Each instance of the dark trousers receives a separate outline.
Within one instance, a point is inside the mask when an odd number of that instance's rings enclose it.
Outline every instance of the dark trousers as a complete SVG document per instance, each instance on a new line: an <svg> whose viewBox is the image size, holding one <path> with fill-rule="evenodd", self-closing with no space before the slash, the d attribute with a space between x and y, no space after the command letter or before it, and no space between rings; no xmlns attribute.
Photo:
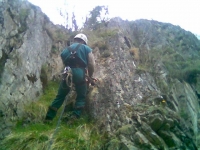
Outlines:
<svg viewBox="0 0 200 150"><path fill-rule="evenodd" d="M74 113L79 116L81 115L81 111L83 107L84 109L85 103L85 102L87 91L87 85L85 82L85 72L84 70L79 68L74 68L76 69L72 69L73 79L73 83L75 84L75 88L77 95L75 103ZM69 94L70 90L70 87L68 87L65 80L62 80L60 84L56 98L53 101L48 110L46 115L46 119L53 119L56 115L57 111L62 105L64 101L67 94Z"/></svg>

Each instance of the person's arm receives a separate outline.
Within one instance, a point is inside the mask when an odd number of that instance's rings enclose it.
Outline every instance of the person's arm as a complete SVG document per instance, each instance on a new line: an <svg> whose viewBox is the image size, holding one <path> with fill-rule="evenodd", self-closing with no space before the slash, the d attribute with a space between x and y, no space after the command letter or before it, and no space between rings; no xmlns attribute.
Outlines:
<svg viewBox="0 0 200 150"><path fill-rule="evenodd" d="M91 52L89 53L88 54L88 69L89 77L93 77L92 76L94 72L94 68L95 64L94 56L92 52Z"/></svg>

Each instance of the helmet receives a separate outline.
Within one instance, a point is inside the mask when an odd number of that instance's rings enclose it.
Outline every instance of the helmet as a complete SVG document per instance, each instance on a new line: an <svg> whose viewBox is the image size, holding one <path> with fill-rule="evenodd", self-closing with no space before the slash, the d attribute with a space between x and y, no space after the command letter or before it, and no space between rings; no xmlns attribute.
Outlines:
<svg viewBox="0 0 200 150"><path fill-rule="evenodd" d="M87 45L88 40L86 35L81 33L79 34L77 34L74 38L74 39L77 38L82 39Z"/></svg>

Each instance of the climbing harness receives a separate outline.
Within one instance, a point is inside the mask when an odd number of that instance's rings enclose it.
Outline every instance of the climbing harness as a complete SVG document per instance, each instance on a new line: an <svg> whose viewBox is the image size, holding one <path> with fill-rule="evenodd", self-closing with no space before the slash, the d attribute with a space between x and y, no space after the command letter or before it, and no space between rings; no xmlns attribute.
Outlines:
<svg viewBox="0 0 200 150"><path fill-rule="evenodd" d="M83 44L78 44L73 50L70 46L66 49L69 50L66 52L67 51L63 51L61 54L61 57L65 66L68 66L72 68L86 68L86 65L84 61L80 58L79 57L77 53L78 53L79 47ZM70 52L70 56L68 52L68 51Z"/></svg>
<svg viewBox="0 0 200 150"><path fill-rule="evenodd" d="M73 80L72 71L70 67L68 66L66 67L65 67L63 72L62 75L62 80L65 81L66 81L67 86L70 88L72 88L73 84L72 82Z"/></svg>

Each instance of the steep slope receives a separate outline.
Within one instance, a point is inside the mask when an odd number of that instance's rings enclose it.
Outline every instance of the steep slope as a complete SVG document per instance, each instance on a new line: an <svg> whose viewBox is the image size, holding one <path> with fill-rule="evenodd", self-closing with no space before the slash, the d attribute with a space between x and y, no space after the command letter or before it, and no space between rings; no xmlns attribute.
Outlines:
<svg viewBox="0 0 200 150"><path fill-rule="evenodd" d="M88 96L88 110L93 118L97 120L97 125L101 132L108 135L109 141L106 145L106 149L125 149L136 150L142 149L146 150L153 149L157 150L162 149L166 150L171 149L189 149L194 150L200 147L199 134L199 93L200 95L199 60L200 42L193 34L176 26L151 20L124 21L119 18L114 18L105 26L101 26L97 29L92 31L87 29L82 30L89 36L89 44L93 49L96 61L95 77L99 78L99 83L94 87L90 87L90 92ZM68 38L72 35L62 27L53 25L41 11L40 9L25 1L15 0L17 1L6 1L0 3L0 28L1 32L0 39L0 92L2 93L0 99L0 109L1 139L10 132L10 128L16 120L22 116L24 104L34 101L42 94L42 90L48 80L51 80L58 75L62 68L62 64L59 55L59 53L66 44Z"/></svg>
<svg viewBox="0 0 200 150"><path fill-rule="evenodd" d="M97 62L96 72L95 76L100 79L100 83L99 87L94 88L91 94L92 98L90 102L92 113L99 121L99 127L115 137L108 145L108 149L120 149L120 147L126 149L196 149L196 145L199 143L198 136L199 102L196 85L198 86L199 77L194 73L195 82L184 81L185 77L179 77L173 74L176 70L184 71L179 65L187 61L195 60L192 63L199 59L200 42L193 34L170 24L164 24L156 21L140 20L132 22L123 21L118 18L116 18L109 23L110 29L117 33L106 37L104 43L107 45L105 49L99 48L98 41L96 45L95 51ZM165 65L171 62L176 68L170 70ZM165 58L168 56L167 63Z"/></svg>

